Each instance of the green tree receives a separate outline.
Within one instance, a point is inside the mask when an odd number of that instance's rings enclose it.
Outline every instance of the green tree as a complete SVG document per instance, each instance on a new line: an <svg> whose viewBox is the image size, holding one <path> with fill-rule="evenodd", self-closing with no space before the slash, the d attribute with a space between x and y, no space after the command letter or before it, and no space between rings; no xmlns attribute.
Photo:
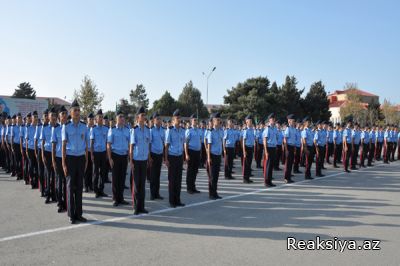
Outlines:
<svg viewBox="0 0 400 266"><path fill-rule="evenodd" d="M194 114L198 115L198 117L202 118L206 118L209 114L207 109L205 106L201 97L201 93L198 89L193 86L193 81L188 81L190 82L186 83L181 93L178 98L178 103L180 107L182 115L185 116L191 116L189 115Z"/></svg>
<svg viewBox="0 0 400 266"><path fill-rule="evenodd" d="M124 98L122 98L117 105L117 110L122 112L125 116L131 116L135 114L136 112L136 107L131 104L130 104L128 100Z"/></svg>
<svg viewBox="0 0 400 266"><path fill-rule="evenodd" d="M304 114L302 100L301 96L304 90L299 90L297 87L297 79L293 76L287 76L284 83L281 87L278 93L279 93L280 108L278 112L279 116L284 117L289 114L293 114L298 117L302 117Z"/></svg>
<svg viewBox="0 0 400 266"><path fill-rule="evenodd" d="M36 92L33 88L29 82L23 82L18 85L17 88L12 96L14 98L21 98L32 99L36 99Z"/></svg>
<svg viewBox="0 0 400 266"><path fill-rule="evenodd" d="M147 98L147 94L144 86L142 85L144 84L137 84L135 90L131 90L129 95L131 104L135 107L135 109L141 106L142 106L146 109L148 109L149 105L149 99Z"/></svg>
<svg viewBox="0 0 400 266"><path fill-rule="evenodd" d="M161 115L166 116L171 116L172 114L179 106L178 102L174 99L168 91L164 91L166 92L161 96L161 98L153 102L153 106L150 112L157 112Z"/></svg>
<svg viewBox="0 0 400 266"><path fill-rule="evenodd" d="M85 116L92 112L95 112L95 110L101 108L101 104L103 100L104 97L102 93L100 93L92 79L88 76L86 75L82 81L79 91L75 90L74 92L74 96L78 101L80 105L82 112L83 115Z"/></svg>
<svg viewBox="0 0 400 266"><path fill-rule="evenodd" d="M303 108L306 115L310 116L313 121L322 120L328 121L330 119L331 113L329 110L329 101L326 94L325 87L322 82L323 81L319 81L312 84L309 91L306 96L303 103Z"/></svg>

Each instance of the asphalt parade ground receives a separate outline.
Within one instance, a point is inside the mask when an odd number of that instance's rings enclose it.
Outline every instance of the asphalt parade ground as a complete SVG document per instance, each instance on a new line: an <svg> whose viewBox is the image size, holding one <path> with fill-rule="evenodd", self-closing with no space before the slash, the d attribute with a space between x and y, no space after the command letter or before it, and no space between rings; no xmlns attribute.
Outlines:
<svg viewBox="0 0 400 266"><path fill-rule="evenodd" d="M187 172L183 171L182 197L185 207L173 209L169 207L168 202L166 168L162 169L161 188L162 201L150 201L149 196L149 185L146 186L146 207L151 213L147 215L134 216L132 205L113 207L111 197L96 199L93 193L83 193L83 215L89 222L71 225L65 213L58 214L56 203L46 205L38 190L34 190L4 173L0 172L0 265L7 265L398 265L400 260L399 246L400 242L400 161L385 165L377 161L375 166L348 173L325 164L328 169L322 172L327 176L305 181L304 174L295 174L294 184L283 184L282 171L274 173L275 188L263 187L262 171L253 164L254 184L242 184L240 161L235 160L235 180L224 180L222 170L218 190L223 200L208 200L207 176L204 169L199 170L197 186L203 193L190 195L186 192L185 177ZM288 249L288 237L294 237L297 241L323 239L355 240L360 245L366 240L379 240L379 250L300 250ZM106 184L105 192L111 196L111 184ZM125 199L131 201L130 191L125 189Z"/></svg>

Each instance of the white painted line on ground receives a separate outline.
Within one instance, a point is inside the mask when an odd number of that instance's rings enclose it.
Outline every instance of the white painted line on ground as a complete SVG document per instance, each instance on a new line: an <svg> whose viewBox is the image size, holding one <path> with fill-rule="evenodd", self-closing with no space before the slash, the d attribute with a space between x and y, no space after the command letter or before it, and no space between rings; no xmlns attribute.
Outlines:
<svg viewBox="0 0 400 266"><path fill-rule="evenodd" d="M284 188L298 185L316 180L322 180L331 177L339 176L347 173L342 171L341 172L330 174L323 177L312 179L314 180L306 180L298 181L294 183L290 184L284 184L275 187L258 189L253 191L225 197L221 199L215 200L210 200L189 204L183 207L175 208L168 208L155 211L148 213L150 214L130 215L102 220L98 220L80 224L61 227L33 232L0 238L0 242L3 242L20 239L41 235L70 230L89 226L94 225L100 225L102 224L116 222L124 220L150 216L188 208L200 206L212 203L224 201L241 197L249 195L257 194L266 191L270 191ZM385 164L379 164L369 168L372 168L378 166L382 166ZM362 171L365 169L361 169L356 172Z"/></svg>

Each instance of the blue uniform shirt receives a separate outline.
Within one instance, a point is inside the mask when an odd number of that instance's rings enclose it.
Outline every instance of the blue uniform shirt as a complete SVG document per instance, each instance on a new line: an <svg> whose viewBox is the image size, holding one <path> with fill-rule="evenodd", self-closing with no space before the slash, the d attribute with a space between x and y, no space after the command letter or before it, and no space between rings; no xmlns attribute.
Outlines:
<svg viewBox="0 0 400 266"><path fill-rule="evenodd" d="M151 137L150 130L147 126L143 126L143 128L142 128L138 125L136 125L131 131L130 140L130 144L134 144L133 155L133 160L142 161L144 161L148 159L149 152L149 148L151 141Z"/></svg>
<svg viewBox="0 0 400 266"><path fill-rule="evenodd" d="M369 136L372 143L375 144L376 138L376 134L374 130L372 130L369 132Z"/></svg>
<svg viewBox="0 0 400 266"><path fill-rule="evenodd" d="M355 145L359 145L361 140L361 132L358 130L352 130L352 137Z"/></svg>
<svg viewBox="0 0 400 266"><path fill-rule="evenodd" d="M301 137L306 140L305 141L307 146L313 146L314 144L314 135L310 128L304 128L301 133Z"/></svg>
<svg viewBox="0 0 400 266"><path fill-rule="evenodd" d="M231 148L235 147L237 135L237 132L233 129L232 129L229 128L224 130L224 134L225 146L229 148Z"/></svg>
<svg viewBox="0 0 400 266"><path fill-rule="evenodd" d="M43 142L44 140L44 147L45 151L51 152L52 150L51 136L52 128L51 124L50 123L46 126L43 126L42 129L40 136L40 140Z"/></svg>
<svg viewBox="0 0 400 266"><path fill-rule="evenodd" d="M25 151L26 147L26 139L25 137L27 129L27 125L24 125L20 127L20 138L22 138L23 148Z"/></svg>
<svg viewBox="0 0 400 266"><path fill-rule="evenodd" d="M295 146L298 148L302 147L301 146L301 133L300 129L297 129L296 127L296 142Z"/></svg>
<svg viewBox="0 0 400 266"><path fill-rule="evenodd" d="M181 128L179 128L179 129L174 126L168 128L165 135L165 144L169 144L168 153L170 155L176 156L180 156L183 155L183 145L185 137L185 129Z"/></svg>
<svg viewBox="0 0 400 266"><path fill-rule="evenodd" d="M164 128L155 126L154 126L150 129L151 137L151 152L159 155L163 153L165 137L165 132Z"/></svg>
<svg viewBox="0 0 400 266"><path fill-rule="evenodd" d="M88 140L87 135L86 124L82 122L78 122L76 125L72 120L62 126L62 132L61 136L63 142L66 141L66 155L76 156L80 156L85 155Z"/></svg>
<svg viewBox="0 0 400 266"><path fill-rule="evenodd" d="M120 127L116 126L114 127L109 129L107 137L107 142L111 144L111 151L116 154L121 155L127 155L128 153L130 138L130 131L128 127L124 126Z"/></svg>
<svg viewBox="0 0 400 266"><path fill-rule="evenodd" d="M260 128L262 129L258 129L257 136L257 140L259 144L263 144L263 133L265 130L265 128Z"/></svg>
<svg viewBox="0 0 400 266"><path fill-rule="evenodd" d="M334 130L333 133L333 139L336 143L336 145L341 144L342 144L343 139L342 132L343 131L338 130Z"/></svg>
<svg viewBox="0 0 400 266"><path fill-rule="evenodd" d="M321 129L322 130L318 130L315 132L314 139L316 142L318 146L325 146L327 141L327 132L325 130Z"/></svg>
<svg viewBox="0 0 400 266"><path fill-rule="evenodd" d="M273 148L277 146L279 130L274 126L269 126L265 128L262 135L264 140L264 138L267 138L267 143L268 147Z"/></svg>
<svg viewBox="0 0 400 266"><path fill-rule="evenodd" d="M346 128L346 130L345 128L343 132L342 136L343 134L343 139L346 139L347 144L351 144L352 136L352 130L350 128Z"/></svg>
<svg viewBox="0 0 400 266"><path fill-rule="evenodd" d="M382 143L384 139L384 132L380 130L379 132L378 130L377 137L377 141L380 143Z"/></svg>
<svg viewBox="0 0 400 266"><path fill-rule="evenodd" d="M20 127L22 126L18 125L14 125L12 130L11 133L12 140L14 144L20 144Z"/></svg>
<svg viewBox="0 0 400 266"><path fill-rule="evenodd" d="M255 132L253 128L248 128L243 131L243 138L245 142L245 146L250 147L254 147L255 137Z"/></svg>
<svg viewBox="0 0 400 266"><path fill-rule="evenodd" d="M106 150L106 148L108 129L109 131L108 127L104 126L95 126L90 129L90 140L93 140L93 151L96 152L105 152Z"/></svg>
<svg viewBox="0 0 400 266"><path fill-rule="evenodd" d="M191 127L185 130L185 143L187 143L190 150L199 151L200 151L201 147L201 130L197 128L193 128Z"/></svg>
<svg viewBox="0 0 400 266"><path fill-rule="evenodd" d="M287 144L288 145L295 146L296 142L296 128L288 126L285 130L284 133L284 137L286 138Z"/></svg>
<svg viewBox="0 0 400 266"><path fill-rule="evenodd" d="M282 145L283 143L283 131L279 129L278 128L277 141L277 145Z"/></svg>
<svg viewBox="0 0 400 266"><path fill-rule="evenodd" d="M221 155L222 153L222 146L223 136L224 134L222 129L221 128L219 129L211 129L207 141L210 145L210 153L214 155Z"/></svg>
<svg viewBox="0 0 400 266"><path fill-rule="evenodd" d="M332 130L328 130L327 133L327 139L328 143L333 143L333 135L334 131Z"/></svg>
<svg viewBox="0 0 400 266"><path fill-rule="evenodd" d="M34 138L36 141L37 139L37 148L40 149L41 149L42 140L40 138L41 133L43 126L42 124L38 124L36 127ZM46 127L49 124L45 124Z"/></svg>
<svg viewBox="0 0 400 266"><path fill-rule="evenodd" d="M55 148L56 153L56 157L60 158L61 156L62 158L62 127L61 125L57 123L53 128L52 126L51 137L51 143L55 143L56 145L56 150Z"/></svg>
<svg viewBox="0 0 400 266"><path fill-rule="evenodd" d="M369 144L370 137L369 132L365 131L362 131L361 134L361 139L365 140L364 141L364 144Z"/></svg>

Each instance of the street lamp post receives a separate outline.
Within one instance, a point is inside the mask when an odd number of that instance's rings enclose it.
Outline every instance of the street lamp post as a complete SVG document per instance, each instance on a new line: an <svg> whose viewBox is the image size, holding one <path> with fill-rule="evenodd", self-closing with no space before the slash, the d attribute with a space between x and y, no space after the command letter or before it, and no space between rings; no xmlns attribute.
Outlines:
<svg viewBox="0 0 400 266"><path fill-rule="evenodd" d="M203 75L206 76L207 84L206 99L206 103L208 106L208 91L209 83L209 79L212 74L216 69L216 67L213 67L209 74L207 76L205 72L202 72Z"/></svg>

